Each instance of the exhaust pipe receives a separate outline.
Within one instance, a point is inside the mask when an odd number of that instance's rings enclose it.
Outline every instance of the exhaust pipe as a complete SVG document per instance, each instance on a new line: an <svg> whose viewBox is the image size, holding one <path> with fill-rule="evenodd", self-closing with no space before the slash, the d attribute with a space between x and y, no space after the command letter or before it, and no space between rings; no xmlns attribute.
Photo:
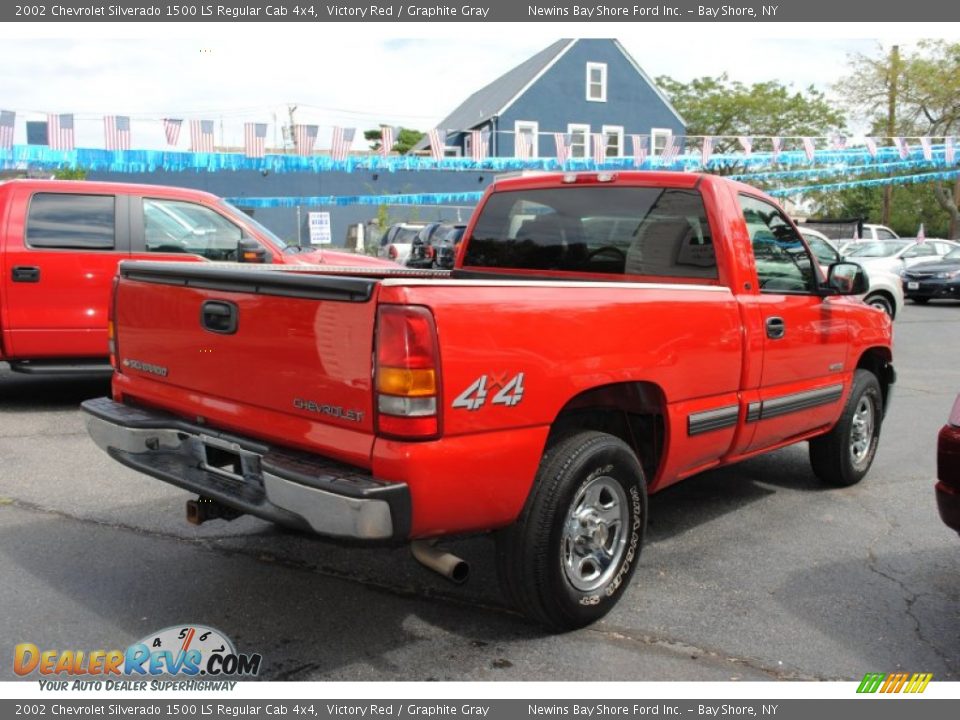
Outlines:
<svg viewBox="0 0 960 720"><path fill-rule="evenodd" d="M421 540L416 540L411 543L411 550L415 559L423 565L457 584L463 584L469 578L469 563L451 553L435 548L435 541Z"/></svg>
<svg viewBox="0 0 960 720"><path fill-rule="evenodd" d="M188 523L198 526L209 520L216 519L223 519L229 521L237 518L244 513L225 505L213 499L203 496L199 496L194 500L187 500L186 505L186 518Z"/></svg>

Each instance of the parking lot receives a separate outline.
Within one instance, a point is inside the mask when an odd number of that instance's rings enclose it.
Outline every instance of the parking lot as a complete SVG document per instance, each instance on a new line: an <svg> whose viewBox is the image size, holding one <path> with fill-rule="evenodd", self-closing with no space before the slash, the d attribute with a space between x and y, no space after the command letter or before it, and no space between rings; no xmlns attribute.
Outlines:
<svg viewBox="0 0 960 720"><path fill-rule="evenodd" d="M219 627L243 651L264 655L263 678L277 680L666 680L860 679L866 672L932 672L935 679L960 681L960 539L940 522L933 493L936 436L960 387L960 303L908 304L895 325L895 362L899 376L874 467L864 482L849 489L826 489L811 474L804 444L685 481L652 498L647 544L629 592L608 617L592 627L564 635L548 635L507 608L496 583L489 537L465 538L448 545L473 567L469 583L456 587L417 564L407 550L346 547L274 527L251 517L193 527L184 521L185 493L112 462L87 437L77 403L109 392L107 381L36 378L12 374L0 363L0 584L0 636L7 639L5 654L21 641L59 649L122 648L154 631L185 622ZM3 662L1 679L13 679L12 665Z"/></svg>

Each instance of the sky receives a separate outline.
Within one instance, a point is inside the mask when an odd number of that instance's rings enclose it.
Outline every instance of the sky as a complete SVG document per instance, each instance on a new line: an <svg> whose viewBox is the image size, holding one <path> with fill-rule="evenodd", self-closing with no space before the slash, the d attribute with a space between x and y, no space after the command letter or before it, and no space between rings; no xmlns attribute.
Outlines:
<svg viewBox="0 0 960 720"><path fill-rule="evenodd" d="M18 112L16 142L25 142L24 119L42 120L48 112L75 113L78 146L102 147L102 115L131 115L135 147L163 148L162 117L177 117L215 120L217 144L241 146L243 121L269 122L268 146L278 145L278 126L288 120L290 106L295 106L295 122L321 125L318 147L326 147L333 125L369 129L383 123L429 130L470 94L561 37L576 37L583 26L568 24L411 24L383 25L335 24L304 26L281 24L116 24L84 24L84 37L77 39L76 26L8 26L0 31L0 108ZM738 24L624 25L590 26L592 37L617 37L650 76L668 75L681 81L724 72L744 83L775 80L801 90L812 84L825 92L842 74L853 53L873 54L893 40L907 46L932 28L899 27L900 38L889 38L889 26L847 28L841 24L776 26L776 33ZM361 131L357 133L356 149L364 148ZM937 26L932 36L943 36L944 27Z"/></svg>

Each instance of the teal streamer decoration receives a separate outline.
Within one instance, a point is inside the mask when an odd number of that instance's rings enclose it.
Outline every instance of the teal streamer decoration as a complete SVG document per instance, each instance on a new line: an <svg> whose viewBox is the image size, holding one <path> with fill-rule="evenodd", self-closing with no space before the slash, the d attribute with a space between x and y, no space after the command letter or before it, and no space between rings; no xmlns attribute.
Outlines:
<svg viewBox="0 0 960 720"><path fill-rule="evenodd" d="M225 198L233 205L251 208L278 208L364 205L436 205L460 203L477 204L483 195L483 191L470 191L472 192L393 194L357 196L254 197L239 197Z"/></svg>
<svg viewBox="0 0 960 720"><path fill-rule="evenodd" d="M917 184L940 180L951 180L960 177L960 170L951 170L934 173L927 173L887 178L877 178L839 183L835 183L801 186L790 188L783 188L766 191L770 195L776 197L785 197L804 194L817 191L831 191L847 189L857 187L879 187L895 184Z"/></svg>

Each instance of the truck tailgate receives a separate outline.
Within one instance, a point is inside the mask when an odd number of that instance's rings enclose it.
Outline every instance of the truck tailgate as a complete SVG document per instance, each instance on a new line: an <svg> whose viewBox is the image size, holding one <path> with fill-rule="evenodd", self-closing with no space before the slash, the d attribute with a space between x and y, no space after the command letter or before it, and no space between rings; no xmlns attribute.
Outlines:
<svg viewBox="0 0 960 720"><path fill-rule="evenodd" d="M372 351L378 279L252 267L153 263L123 263L115 301L118 373L114 390L147 404L160 404L191 419L200 418L223 427L239 426L249 435L249 417L262 417L258 430L262 437L300 446L348 446L351 461L359 454L368 455L373 433Z"/></svg>

